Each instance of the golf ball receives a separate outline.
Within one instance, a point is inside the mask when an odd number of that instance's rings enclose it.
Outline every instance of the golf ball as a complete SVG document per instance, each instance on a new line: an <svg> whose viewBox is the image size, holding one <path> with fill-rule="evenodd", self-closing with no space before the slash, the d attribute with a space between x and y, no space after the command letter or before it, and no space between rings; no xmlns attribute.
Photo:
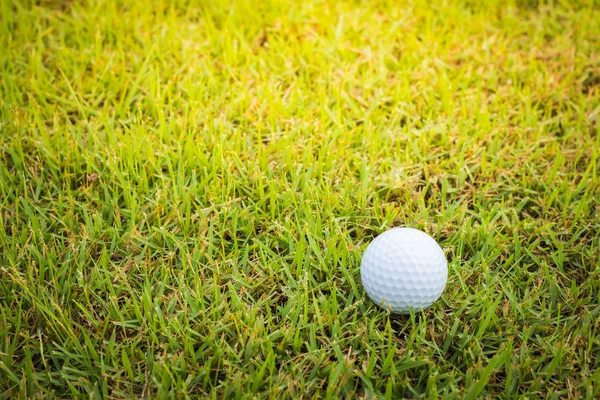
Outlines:
<svg viewBox="0 0 600 400"><path fill-rule="evenodd" d="M409 313L411 308L416 311L428 307L441 296L446 284L448 272L447 262L443 251L436 241L424 232L411 228L393 228L376 237L369 245L363 255L360 268L362 283L369 297L378 305L395 313Z"/></svg>

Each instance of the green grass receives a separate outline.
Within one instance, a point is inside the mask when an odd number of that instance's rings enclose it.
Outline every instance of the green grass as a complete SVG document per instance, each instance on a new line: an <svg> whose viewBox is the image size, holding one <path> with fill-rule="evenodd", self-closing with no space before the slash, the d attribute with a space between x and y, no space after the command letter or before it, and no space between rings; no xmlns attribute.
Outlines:
<svg viewBox="0 0 600 400"><path fill-rule="evenodd" d="M600 398L600 126L600 6L594 1L278 1L0 1L0 397L134 397L401 398ZM393 316L369 302L360 283L359 260L369 241L387 228L404 225L420 228L439 240L449 260L449 281L441 300L417 316Z"/></svg>

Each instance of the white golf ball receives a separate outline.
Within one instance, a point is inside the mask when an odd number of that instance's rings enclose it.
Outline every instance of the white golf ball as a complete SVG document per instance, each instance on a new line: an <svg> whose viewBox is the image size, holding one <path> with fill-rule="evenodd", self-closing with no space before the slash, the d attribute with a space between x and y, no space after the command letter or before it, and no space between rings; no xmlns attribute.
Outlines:
<svg viewBox="0 0 600 400"><path fill-rule="evenodd" d="M411 228L393 228L376 237L367 248L363 256L360 268L362 283L369 297L378 305L395 313L409 313L411 308L416 311L428 307L440 297L445 287L448 273L447 262L443 251L434 239L422 231Z"/></svg>

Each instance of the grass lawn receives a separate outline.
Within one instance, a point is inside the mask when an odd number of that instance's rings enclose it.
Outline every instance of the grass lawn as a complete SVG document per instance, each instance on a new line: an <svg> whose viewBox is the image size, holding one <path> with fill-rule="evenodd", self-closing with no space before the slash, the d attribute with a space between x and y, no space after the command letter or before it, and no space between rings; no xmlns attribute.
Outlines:
<svg viewBox="0 0 600 400"><path fill-rule="evenodd" d="M127 397L406 398L598 398L600 394L600 4L596 1L345 1L329 0L279 1L120 1L0 0L0 397ZM367 298L358 271L362 254L374 236L396 225L424 229L440 243L448 258L449 280L441 299L423 312L401 317L380 309Z"/></svg>

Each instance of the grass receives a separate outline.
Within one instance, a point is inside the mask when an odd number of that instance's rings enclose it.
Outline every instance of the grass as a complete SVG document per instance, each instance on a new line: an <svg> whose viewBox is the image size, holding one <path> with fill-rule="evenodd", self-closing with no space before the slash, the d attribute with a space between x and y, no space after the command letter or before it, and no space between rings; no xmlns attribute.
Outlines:
<svg viewBox="0 0 600 400"><path fill-rule="evenodd" d="M600 9L595 1L286 1L0 1L0 397L101 397L434 398L598 398L600 394L600 179ZM449 281L441 300L422 313L394 317L368 301L360 282L359 261L368 243L383 230L402 225L420 228L439 240L449 260Z"/></svg>

